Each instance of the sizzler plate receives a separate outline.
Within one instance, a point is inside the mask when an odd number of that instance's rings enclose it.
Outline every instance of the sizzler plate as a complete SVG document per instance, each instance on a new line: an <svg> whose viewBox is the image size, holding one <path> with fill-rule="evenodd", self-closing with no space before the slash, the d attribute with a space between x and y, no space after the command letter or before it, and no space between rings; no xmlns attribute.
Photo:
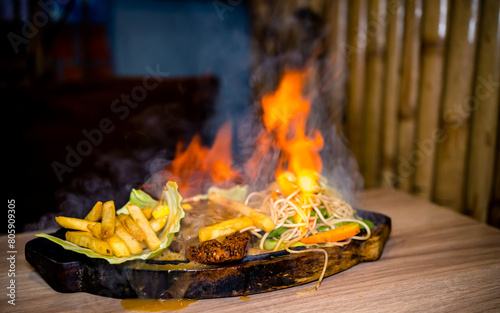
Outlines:
<svg viewBox="0 0 500 313"><path fill-rule="evenodd" d="M27 243L25 249L26 260L34 267L51 288L62 293L84 292L101 296L124 299L129 298L174 299L203 299L242 296L272 291L300 285L318 280L324 265L324 254L320 252L291 253L280 251L248 256L239 262L220 266L210 266L189 262L148 260L144 261L131 261L117 265L109 264L106 260L90 258L82 254L67 250L46 238L36 238ZM391 232L391 219L382 214L361 210L357 210L359 216L374 223L371 236L367 241L354 240L350 243L341 247L325 247L328 254L328 264L325 277L344 271L361 262L377 261L380 257ZM65 229L60 229L52 235L64 238Z"/></svg>

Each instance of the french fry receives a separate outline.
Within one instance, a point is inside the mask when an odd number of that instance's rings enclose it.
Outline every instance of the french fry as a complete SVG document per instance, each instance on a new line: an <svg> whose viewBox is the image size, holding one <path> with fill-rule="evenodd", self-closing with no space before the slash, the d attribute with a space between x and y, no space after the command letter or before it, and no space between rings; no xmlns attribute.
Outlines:
<svg viewBox="0 0 500 313"><path fill-rule="evenodd" d="M81 231L67 231L65 235L66 240L71 242L77 245L90 249L95 252L99 253L103 255L113 255L111 247L108 242L98 239L92 236L89 232Z"/></svg>
<svg viewBox="0 0 500 313"><path fill-rule="evenodd" d="M168 219L168 215L166 215L159 218L156 218L152 217L149 221L150 224L154 232L158 232L160 230L164 227Z"/></svg>
<svg viewBox="0 0 500 313"><path fill-rule="evenodd" d="M105 239L112 237L114 233L115 229L115 222L116 216L114 202L112 201L108 201L103 204L102 212L101 229L101 236L104 240Z"/></svg>
<svg viewBox="0 0 500 313"><path fill-rule="evenodd" d="M88 231L88 225L91 225L96 223L97 222L92 222L82 219L67 217L62 216L58 216L54 218L58 224L64 228L75 230L86 231Z"/></svg>
<svg viewBox="0 0 500 313"><path fill-rule="evenodd" d="M209 226L200 229L198 234L200 242L203 242L208 240L215 239L221 236L226 236L248 227L254 226L254 221L249 217L242 217L226 220L222 222Z"/></svg>
<svg viewBox="0 0 500 313"><path fill-rule="evenodd" d="M102 202L100 201L98 201L84 219L88 221L97 222L98 222L101 217L102 213Z"/></svg>
<svg viewBox="0 0 500 313"><path fill-rule="evenodd" d="M93 225L89 225L89 229L91 233L91 235L98 239L102 240L108 243L113 254L118 257L129 256L132 252L129 248L126 241L120 236L119 236L118 232L115 226L115 233L111 237L104 239L102 237L102 223L97 223ZM141 247L140 249L137 253L143 252ZM115 220L116 223L119 223L119 220ZM125 232L127 231L122 228ZM119 237L117 238L114 237Z"/></svg>
<svg viewBox="0 0 500 313"><path fill-rule="evenodd" d="M118 235L114 234L109 238L105 239L105 241L109 244L114 255L118 257L126 257L131 255L131 253L129 249L124 240L119 237Z"/></svg>
<svg viewBox="0 0 500 313"><path fill-rule="evenodd" d="M143 208L142 209L143 212L145 216L148 220L151 218L152 214L153 207L152 209L151 205L149 205Z"/></svg>
<svg viewBox="0 0 500 313"><path fill-rule="evenodd" d="M147 244L151 251L155 251L161 246L161 242L157 236L155 231L152 228L141 209L141 208L134 204L128 204L126 206L132 218L138 225L146 235L146 239L145 240Z"/></svg>
<svg viewBox="0 0 500 313"><path fill-rule="evenodd" d="M92 235L93 236L98 239L103 239L101 233L101 223L96 223L92 225L88 225L88 228Z"/></svg>
<svg viewBox="0 0 500 313"><path fill-rule="evenodd" d="M142 242L146 239L146 235L145 234L135 221L134 221L130 215L122 213L118 215L118 219L124 227L137 241Z"/></svg>
<svg viewBox="0 0 500 313"><path fill-rule="evenodd" d="M268 216L259 212L258 212L244 204L227 198L222 195L217 193L212 192L208 194L208 200L226 207L237 211L243 215L251 218L254 222L255 226L267 232L272 231L275 227L273 220Z"/></svg>
<svg viewBox="0 0 500 313"><path fill-rule="evenodd" d="M129 249L131 254L136 254L141 253L143 249L138 241L126 230L118 219L116 219L115 224L116 222L115 229L115 234L123 240Z"/></svg>

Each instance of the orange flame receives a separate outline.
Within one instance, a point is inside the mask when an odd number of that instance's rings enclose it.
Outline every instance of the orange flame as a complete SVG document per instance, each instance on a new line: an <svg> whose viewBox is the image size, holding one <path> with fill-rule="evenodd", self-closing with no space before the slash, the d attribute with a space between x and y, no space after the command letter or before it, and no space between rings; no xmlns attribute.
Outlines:
<svg viewBox="0 0 500 313"><path fill-rule="evenodd" d="M286 71L277 89L274 93L264 96L262 100L263 115L263 121L267 131L274 134L277 144L281 151L278 169L275 174L276 179L284 194L289 195L299 190L302 201L308 202L308 196L315 192L318 188L319 175L322 170L322 162L319 152L323 148L324 142L320 132L316 130L310 138L306 134L306 124L310 109L310 101L304 98L302 94L305 81L307 77L305 72L297 71ZM304 214L295 214L294 219L296 223L307 223L301 216L308 216L311 209L303 209L301 205L297 206ZM307 226L302 226L301 230L305 233Z"/></svg>
<svg viewBox="0 0 500 313"><path fill-rule="evenodd" d="M305 78L304 73L297 71L287 71L279 85L278 89L274 93L266 95L262 99L262 107L264 112L263 121L268 132L276 132L278 141L280 142L285 140L291 124L295 123L299 126L305 125L305 121L309 113L310 107L309 102L302 97L302 90Z"/></svg>
<svg viewBox="0 0 500 313"><path fill-rule="evenodd" d="M259 175L257 168L263 157L271 149L277 149L280 153L279 163L275 173L275 177L284 194L289 195L299 189L303 199L307 199L307 195L316 191L318 187L319 175L322 170L322 161L319 153L324 144L320 131L314 131L310 137L306 133L306 124L310 111L310 102L302 94L304 84L307 77L306 73L301 71L286 71L276 91L267 95L262 98L263 122L266 130L257 141L257 146L252 157L245 165L245 174L252 180ZM241 173L233 168L233 164L231 144L232 138L232 128L231 123L227 121L218 131L211 149L202 145L200 136L196 135L185 149L183 143L178 143L174 160L169 166L163 169L163 179L176 181L179 186L179 192L185 197L206 193L206 186L217 185L224 188L243 180Z"/></svg>
<svg viewBox="0 0 500 313"><path fill-rule="evenodd" d="M207 183L213 185L220 185L227 182L236 181L241 177L240 173L231 167L233 162L231 144L232 138L231 123L227 122L218 131L211 149L202 145L200 135L195 135L186 149L183 151L183 145L180 141L177 146L175 158L171 164L167 167L165 172L170 173L171 177L166 178L175 181L179 184L179 192L184 196L192 196L204 193L204 188Z"/></svg>
<svg viewBox="0 0 500 313"><path fill-rule="evenodd" d="M305 81L307 77L305 72L297 71L286 71L277 89L274 93L264 96L262 100L263 115L263 121L267 131L275 134L276 143L282 151L279 167L276 173L276 179L285 194L289 194L298 189L305 194L314 192L318 185L318 178L322 168L322 162L319 153L324 144L323 139L319 131L315 131L312 137L307 137L305 132L307 119L310 111L310 101L304 98L302 94Z"/></svg>

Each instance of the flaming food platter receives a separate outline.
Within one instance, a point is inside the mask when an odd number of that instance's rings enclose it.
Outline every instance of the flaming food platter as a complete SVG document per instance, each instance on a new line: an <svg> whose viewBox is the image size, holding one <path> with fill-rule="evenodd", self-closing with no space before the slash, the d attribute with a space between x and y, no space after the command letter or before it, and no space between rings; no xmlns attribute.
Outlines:
<svg viewBox="0 0 500 313"><path fill-rule="evenodd" d="M306 131L306 123L309 112L309 99L301 95L307 74L300 71L286 72L276 91L262 98L264 131L260 133L255 151L240 169L233 168L231 152L231 125L227 123L217 132L212 148L203 147L200 137L195 137L184 151L180 144L172 162L138 189L132 189L128 203L116 211L113 200L96 203L84 219L58 215L55 220L62 228L53 234L40 234L26 245L26 259L54 290L61 292L83 292L115 298L200 299L241 296L277 290L316 281L315 290L324 278L348 269L361 262L379 260L391 229L391 219L381 214L354 209L334 186L344 186L340 177L334 177L335 184L329 185L320 152L326 142L318 129Z"/></svg>
<svg viewBox="0 0 500 313"><path fill-rule="evenodd" d="M248 255L240 261L222 265L205 265L190 261L170 261L152 260L130 261L120 264L110 264L105 260L93 258L65 249L55 243L44 238L36 238L27 243L25 251L26 259L55 291L66 293L83 292L108 297L124 299L131 298L172 299L206 299L248 295L272 291L304 284L318 280L324 265L324 255L313 251L306 253L290 253L284 250L260 254ZM370 238L364 241L354 240L347 245L324 248L328 254L328 263L325 277L344 271L362 262L377 261L380 257L391 230L391 219L384 215L368 211L358 210L359 217L371 220L374 224ZM59 229L53 235L64 239L65 229Z"/></svg>

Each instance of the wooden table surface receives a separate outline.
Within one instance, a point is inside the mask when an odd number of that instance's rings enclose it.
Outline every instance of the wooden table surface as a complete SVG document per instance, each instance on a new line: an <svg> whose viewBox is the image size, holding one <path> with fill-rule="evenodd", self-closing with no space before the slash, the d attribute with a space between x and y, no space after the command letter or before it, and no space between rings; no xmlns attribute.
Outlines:
<svg viewBox="0 0 500 313"><path fill-rule="evenodd" d="M500 312L500 230L475 221L452 211L400 192L389 190L370 190L362 194L363 209L387 214L392 220L392 231L381 258L377 261L359 264L345 271L324 279L319 289L312 293L300 295L296 292L312 288L315 283L262 294L250 295L247 299L238 297L197 301L182 309L182 313L195 312L250 312L254 313L305 312ZM8 303L10 279L8 275L10 264L6 235L0 238L3 253L0 259L0 285L2 289L0 312L130 312L123 308L122 300L97 296L84 293L64 294L53 291L24 259L24 244L34 238L34 233L20 233L16 235L15 272L15 306Z"/></svg>

